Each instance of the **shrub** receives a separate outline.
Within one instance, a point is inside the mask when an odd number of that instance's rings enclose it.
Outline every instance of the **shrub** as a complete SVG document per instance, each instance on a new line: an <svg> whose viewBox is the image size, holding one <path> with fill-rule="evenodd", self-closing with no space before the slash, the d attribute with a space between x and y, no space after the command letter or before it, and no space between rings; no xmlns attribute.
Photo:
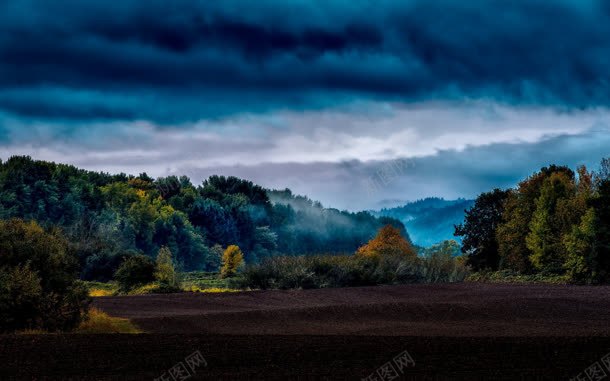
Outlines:
<svg viewBox="0 0 610 381"><path fill-rule="evenodd" d="M243 263L243 254L238 246L234 245L229 245L223 254L223 266L221 270L221 277L225 278L234 276Z"/></svg>
<svg viewBox="0 0 610 381"><path fill-rule="evenodd" d="M268 258L255 265L248 266L245 270L239 284L243 288L268 289L315 288L362 286L385 284L401 284L463 281L468 272L462 261L450 256L434 255L423 258L407 258L391 255L378 257L348 256L313 256L279 257Z"/></svg>
<svg viewBox="0 0 610 381"><path fill-rule="evenodd" d="M466 281L471 282L500 283L529 283L552 284L566 284L570 283L570 279L568 275L546 275L538 273L539 274L523 274L513 270L508 269L494 272L486 271L475 272L467 276Z"/></svg>
<svg viewBox="0 0 610 381"><path fill-rule="evenodd" d="M120 253L111 253L105 251L96 253L86 258L81 274L81 278L85 280L92 281L107 282L113 279L114 274L126 256L137 254L137 252L128 251Z"/></svg>
<svg viewBox="0 0 610 381"><path fill-rule="evenodd" d="M58 230L46 231L34 222L26 222L16 219L0 222L0 332L41 329L49 331L70 330L78 325L87 311L90 300L85 286L77 280L78 262L75 255L70 251L68 243Z"/></svg>
<svg viewBox="0 0 610 381"><path fill-rule="evenodd" d="M452 257L450 253L438 252L433 252L426 257L422 262L422 274L423 278L426 283L438 283L462 281L465 279L468 274L468 270L465 264L465 261L455 257Z"/></svg>
<svg viewBox="0 0 610 381"><path fill-rule="evenodd" d="M138 254L126 258L116 272L114 277L118 284L120 292L127 292L152 282L155 280L155 264L149 257Z"/></svg>

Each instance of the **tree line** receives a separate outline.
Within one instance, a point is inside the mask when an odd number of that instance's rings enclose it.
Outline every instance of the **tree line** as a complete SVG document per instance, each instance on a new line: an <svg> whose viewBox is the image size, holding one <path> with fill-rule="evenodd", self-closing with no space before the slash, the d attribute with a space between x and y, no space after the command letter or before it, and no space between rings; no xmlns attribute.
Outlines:
<svg viewBox="0 0 610 381"><path fill-rule="evenodd" d="M464 222L455 227L455 234L462 237L462 252L468 256L467 262L474 270L509 270L526 274L564 275L571 281L581 283L601 283L610 281L610 159L603 159L599 170L591 172L584 166L577 167L576 172L565 166L552 165L544 168L520 182L515 188L504 190L497 189L479 195L473 207L466 211Z"/></svg>
<svg viewBox="0 0 610 381"><path fill-rule="evenodd" d="M290 190L270 191L249 181L233 177L211 176L196 187L187 176L172 176L154 179L144 173L137 176L88 171L68 165L36 160L23 156L14 156L4 162L0 161L0 220L15 218L35 221L47 230L60 228L80 262L81 278L104 281L112 278L113 274L126 257L144 255L154 259L162 247L167 247L182 271L198 270L219 271L224 248L234 244L243 249L245 263L256 263L262 259L281 253L291 255L322 253L352 253L371 238L380 227L390 223L406 234L404 227L399 221L389 218L377 218L366 212L352 213L327 208L304 197L293 195Z"/></svg>

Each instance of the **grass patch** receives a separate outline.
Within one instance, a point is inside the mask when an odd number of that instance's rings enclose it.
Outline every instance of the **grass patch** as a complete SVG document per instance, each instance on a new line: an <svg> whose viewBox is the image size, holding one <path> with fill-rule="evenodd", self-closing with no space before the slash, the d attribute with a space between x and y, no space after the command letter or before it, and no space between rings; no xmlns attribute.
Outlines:
<svg viewBox="0 0 610 381"><path fill-rule="evenodd" d="M155 293L159 288L158 284L154 283L150 283L136 288L128 292L127 295L141 295Z"/></svg>
<svg viewBox="0 0 610 381"><path fill-rule="evenodd" d="M112 317L102 311L92 307L88 312L86 320L80 323L80 325L72 332L79 334L107 334L111 333L126 334L138 334L143 332L128 319L124 318ZM15 332L20 335L31 335L52 334L56 333L38 329L28 329Z"/></svg>
<svg viewBox="0 0 610 381"><path fill-rule="evenodd" d="M173 293L177 293L185 291L183 288L170 287L161 285L157 282L153 282L133 289L126 293L126 295L137 295L154 294Z"/></svg>
<svg viewBox="0 0 610 381"><path fill-rule="evenodd" d="M227 279L222 279L218 273L202 272L190 272L182 274L182 286L185 291L202 292L229 292L234 291L238 288L235 285L235 279L225 278Z"/></svg>
<svg viewBox="0 0 610 381"><path fill-rule="evenodd" d="M97 309L91 308L88 315L88 319L80 324L80 326L73 332L78 333L84 333L88 334L95 333L114 333L133 334L142 333L142 331L132 323L129 319L123 318L112 317Z"/></svg>
<svg viewBox="0 0 610 381"><path fill-rule="evenodd" d="M101 282L96 282L91 281L87 282L84 282L87 287L89 292L89 296L94 297L112 296L118 294L118 286L116 283L112 282L105 283Z"/></svg>
<svg viewBox="0 0 610 381"><path fill-rule="evenodd" d="M470 282L502 283L540 284L569 284L570 282L569 276L565 275L543 274L522 274L509 270L502 270L493 272L487 271L483 271L469 274L465 281Z"/></svg>
<svg viewBox="0 0 610 381"><path fill-rule="evenodd" d="M378 258L374 258L350 255L338 256L331 255L311 256L292 256L267 258L258 264L248 266L238 281L241 288L260 289L303 289L337 287L369 286L384 284L441 283L463 281L469 271L461 261L448 255L436 254L431 256L412 258L406 258L399 256L382 256Z"/></svg>
<svg viewBox="0 0 610 381"><path fill-rule="evenodd" d="M229 292L236 292L241 291L236 284L238 277L227 279L221 279L219 273L199 272L180 273L181 289L162 287L158 282L154 282L138 287L126 293L120 293L117 282L110 282L106 283L90 281L84 282L89 290L89 296L96 297L123 295L139 295L159 293L184 292L218 293Z"/></svg>
<svg viewBox="0 0 610 381"><path fill-rule="evenodd" d="M216 287L204 288L200 288L197 286L191 286L189 289L185 288L184 291L190 292L211 293L225 293L236 292L240 292L243 290L231 288L220 288Z"/></svg>

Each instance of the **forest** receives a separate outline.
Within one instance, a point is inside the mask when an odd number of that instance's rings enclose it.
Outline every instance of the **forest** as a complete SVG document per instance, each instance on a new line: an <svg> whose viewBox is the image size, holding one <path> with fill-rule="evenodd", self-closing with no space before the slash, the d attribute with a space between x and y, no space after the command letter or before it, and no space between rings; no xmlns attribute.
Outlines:
<svg viewBox="0 0 610 381"><path fill-rule="evenodd" d="M15 218L36 222L46 230L60 229L80 263L81 279L106 281L112 278L119 265L128 257L142 255L154 258L162 247L169 248L180 271L218 271L221 264L223 249L230 245L237 245L243 250L245 263L253 264L273 255L334 254L352 253L374 236L380 227L390 224L399 229L403 235L407 234L402 223L395 219L384 217L377 218L366 212L353 213L327 208L305 197L295 195L289 190L268 190L245 180L234 177L213 176L195 186L187 176L172 176L154 179L144 173L137 176L94 172L67 165L35 160L29 157L15 156L0 164L0 220Z"/></svg>
<svg viewBox="0 0 610 381"><path fill-rule="evenodd" d="M562 275L567 281L579 283L604 283L610 281L610 158L602 159L598 171L590 171L584 166L577 167L576 172L565 166L552 165L543 168L522 181L514 188L506 190L495 189L478 196L473 207L466 211L465 221L455 227L455 234L462 238L462 251L467 257L467 263L476 271L489 271L504 270L523 274Z"/></svg>

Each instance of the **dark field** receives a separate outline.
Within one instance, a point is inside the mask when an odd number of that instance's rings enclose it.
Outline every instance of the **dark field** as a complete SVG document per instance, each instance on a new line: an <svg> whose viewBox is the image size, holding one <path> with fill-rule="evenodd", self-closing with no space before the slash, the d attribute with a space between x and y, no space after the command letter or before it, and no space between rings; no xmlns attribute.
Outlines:
<svg viewBox="0 0 610 381"><path fill-rule="evenodd" d="M0 379L154 379L198 349L205 358L208 366L198 368L191 379L362 379L407 349L416 364L403 369L401 379L550 379L569 379L603 358L610 350L610 287L465 284L421 285L298 291L262 291L234 294L191 294L96 298L95 306L115 316L129 317L148 333L140 335L13 335L0 337Z"/></svg>

